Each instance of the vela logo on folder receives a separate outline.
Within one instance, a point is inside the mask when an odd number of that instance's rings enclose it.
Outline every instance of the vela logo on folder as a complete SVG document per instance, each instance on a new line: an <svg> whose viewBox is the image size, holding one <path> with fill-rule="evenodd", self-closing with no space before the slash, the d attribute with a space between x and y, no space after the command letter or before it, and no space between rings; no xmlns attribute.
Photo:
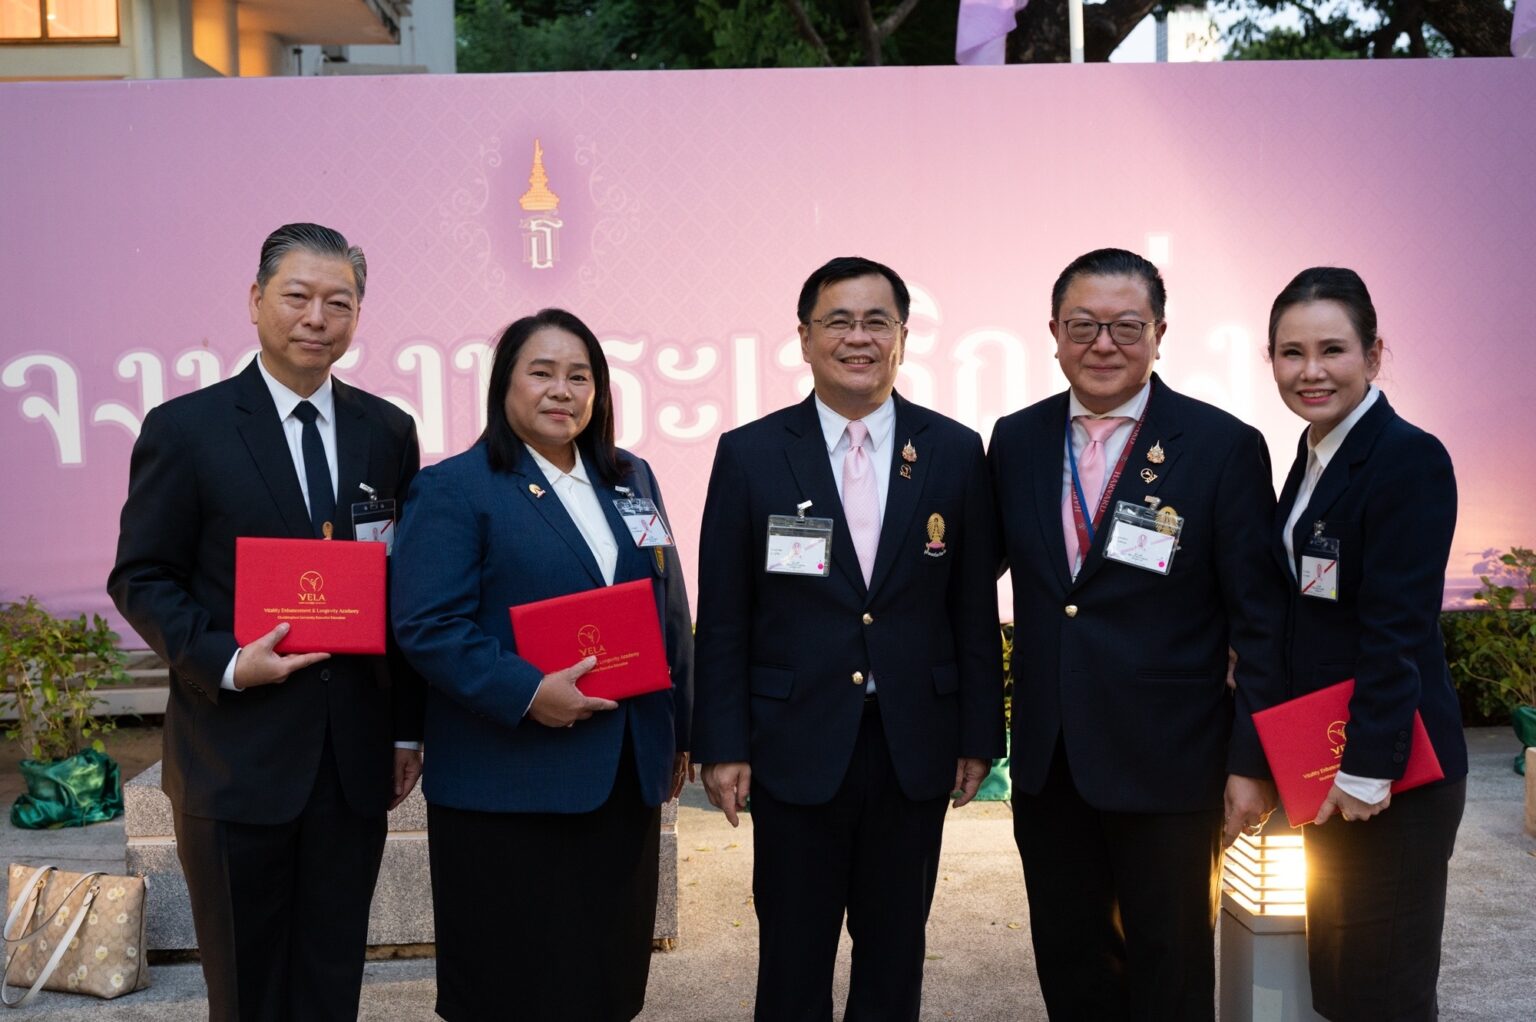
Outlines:
<svg viewBox="0 0 1536 1022"><path fill-rule="evenodd" d="M1344 755L1348 707L1355 683L1352 678L1255 713L1252 718L1291 826L1297 827L1312 821L1329 793ZM1419 712L1415 711L1405 775L1392 783L1391 792L1397 793L1442 779L1444 774Z"/></svg>
<svg viewBox="0 0 1536 1022"><path fill-rule="evenodd" d="M651 581L642 579L588 590L509 608L514 640L519 655L547 674L562 670L587 657L597 657L597 664L576 683L586 696L617 700L670 688L671 684Z"/></svg>

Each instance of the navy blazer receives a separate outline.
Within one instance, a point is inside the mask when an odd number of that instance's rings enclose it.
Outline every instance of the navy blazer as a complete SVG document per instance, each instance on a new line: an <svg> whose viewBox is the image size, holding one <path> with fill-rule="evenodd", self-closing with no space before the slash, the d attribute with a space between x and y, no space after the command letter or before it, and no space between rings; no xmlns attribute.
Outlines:
<svg viewBox="0 0 1536 1022"><path fill-rule="evenodd" d="M910 800L938 798L952 791L957 758L1002 755L1001 648L996 609L996 524L980 437L964 425L897 397L888 492L871 583L867 587L847 527L813 397L727 433L719 441L702 521L695 756L699 763L750 762L754 778L784 802L822 804L834 796L849 766L864 708L864 678L874 672L885 735L900 788ZM770 574L765 571L768 517L791 513L806 499L814 502L807 515L834 520L830 572L828 577ZM934 515L942 525L941 553L928 548ZM916 455L910 463L900 453L908 443Z"/></svg>
<svg viewBox="0 0 1536 1022"><path fill-rule="evenodd" d="M347 801L359 814L383 814L393 796L393 741L421 738L421 681L391 645L390 657L336 656L290 675L284 682L232 692L219 688L223 673L237 649L233 628L235 538L242 536L313 539L313 526L277 409L254 361L240 375L159 405L148 414L134 446L115 565L107 589L124 617L169 666L171 681L165 724L164 790L178 810L191 816L256 824L279 824L296 818L310 797L328 732ZM333 379L338 473L336 539L352 539L350 503L368 499L360 486L367 483L380 498L404 501L419 462L414 420L392 404Z"/></svg>
<svg viewBox="0 0 1536 1022"><path fill-rule="evenodd" d="M1398 417L1383 394L1354 426L1324 472L1294 530L1295 571L1316 523L1323 522L1323 536L1339 539L1338 602L1302 596L1289 570L1290 611L1286 645L1292 695L1301 695L1349 678L1356 678L1341 770L1357 776L1394 780L1404 773L1413 711L1419 710L1448 782L1467 773L1467 756L1458 700L1449 675L1439 621L1457 510L1456 484L1451 459L1439 440ZM1287 563L1282 536L1305 471L1309 449L1304 431L1276 511L1272 550L1279 565Z"/></svg>
<svg viewBox="0 0 1536 1022"><path fill-rule="evenodd" d="M1268 551L1274 503L1268 450L1259 432L1219 409L1169 390L1154 374L1143 425L1075 582L1069 574L1060 513L1069 400L1066 391L999 420L989 450L1014 593L1015 635L1011 768L1013 784L1032 795L1042 789L1058 739L1064 742L1074 782L1084 799L1098 810L1171 813L1220 808L1227 774L1269 777L1250 712L1284 697L1279 643L1285 604L1282 579ZM1167 576L1104 558L1103 549L1116 501L1147 507L1145 496L1155 496L1186 519L1177 551ZM1226 685L1229 644L1238 654L1235 694ZM1161 463L1147 457L1154 444L1163 448Z"/></svg>
<svg viewBox="0 0 1536 1022"><path fill-rule="evenodd" d="M477 811L580 813L599 808L611 791L627 729L646 805L657 806L669 796L674 751L687 749L692 686L692 634L684 583L675 548L665 548L661 565L650 550L636 547L612 502L620 495L599 477L589 458L585 467L620 548L613 582L652 578L673 684L671 690L630 698L569 728L548 728L524 716L545 673L518 655L508 608L605 585L592 553L543 472L524 450L511 472L492 471L484 441L419 473L395 543L392 593L394 628L402 650L428 682L423 792L432 804ZM649 465L631 453L619 452L630 466L621 483L665 508Z"/></svg>

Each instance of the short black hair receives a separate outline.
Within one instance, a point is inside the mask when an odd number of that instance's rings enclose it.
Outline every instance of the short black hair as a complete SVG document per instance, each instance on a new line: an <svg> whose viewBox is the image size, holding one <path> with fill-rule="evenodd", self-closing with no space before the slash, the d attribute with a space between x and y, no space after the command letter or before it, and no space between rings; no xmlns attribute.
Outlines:
<svg viewBox="0 0 1536 1022"><path fill-rule="evenodd" d="M547 308L509 324L497 339L486 398L487 410L486 426L480 439L486 441L488 462L494 472L511 472L524 457L524 446L507 421L504 405L518 354L532 335L545 327L561 329L577 337L585 346L592 373L594 398L592 416L587 426L575 439L576 446L590 457L602 481L611 485L621 481L630 464L619 455L615 442L615 429L609 370L605 355L596 336L578 317L563 309Z"/></svg>
<svg viewBox="0 0 1536 1022"><path fill-rule="evenodd" d="M879 275L885 277L890 284L896 300L898 318L905 324L910 312L910 293L902 278L892 269L881 263L859 256L836 257L813 272L801 288L797 308L797 316L800 323L808 324L817 299L822 290L829 285L866 276Z"/></svg>
<svg viewBox="0 0 1536 1022"><path fill-rule="evenodd" d="M1143 257L1127 250L1114 248L1104 248L1089 252L1073 260L1061 273L1053 286L1051 304L1051 319L1057 319L1067 290L1074 279L1080 276L1116 276L1139 277L1145 282L1154 316L1159 323L1164 319L1166 302L1166 288L1158 268Z"/></svg>
<svg viewBox="0 0 1536 1022"><path fill-rule="evenodd" d="M1268 352L1272 359L1275 351L1278 322L1286 311L1296 305L1319 301L1331 301L1340 305L1355 329L1363 349L1369 349L1378 338L1377 314L1364 280L1353 269L1334 267L1313 267L1302 271L1288 283L1272 304L1268 329Z"/></svg>

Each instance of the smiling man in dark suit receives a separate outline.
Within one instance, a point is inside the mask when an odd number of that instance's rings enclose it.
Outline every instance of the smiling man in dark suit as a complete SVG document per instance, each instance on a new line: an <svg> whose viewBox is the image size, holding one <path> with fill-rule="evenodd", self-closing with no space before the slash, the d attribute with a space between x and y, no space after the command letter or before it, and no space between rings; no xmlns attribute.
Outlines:
<svg viewBox="0 0 1536 1022"><path fill-rule="evenodd" d="M895 271L866 259L845 256L825 264L806 281L797 304L802 352L815 380L813 396L721 437L702 521L694 744L710 799L735 823L750 794L754 828L754 903L761 929L755 1017L760 1022L831 1022L833 969L844 913L854 948L845 1022L901 1022L918 1018L924 958L924 929L934 890L946 803L966 804L1002 749L1001 656L996 609L996 523L980 438L973 430L894 394L911 300Z"/></svg>
<svg viewBox="0 0 1536 1022"><path fill-rule="evenodd" d="M1284 698L1279 639L1285 614L1282 582L1269 556L1267 528L1275 508L1268 454L1260 433L1217 408L1173 392L1152 371L1165 330L1165 288L1156 266L1128 251L1106 248L1079 257L1062 272L1053 290L1050 328L1069 389L998 421L989 451L1014 593L1015 646L1011 760L1016 838L1024 866L1037 971L1052 1019L1197 1021L1214 1017L1213 937L1221 845L1260 822L1274 806L1274 794L1249 709ZM1229 649L1236 652L1235 688L1228 684Z"/></svg>
<svg viewBox="0 0 1536 1022"><path fill-rule="evenodd" d="M334 230L312 224L289 224L267 237L248 305L260 342L259 356L238 376L158 406L147 415L133 453L117 556L107 589L125 618L170 667L172 681L165 725L163 787L172 803L178 855L186 872L212 1020L353 1019L357 1014L369 907L386 836L386 812L406 796L420 772L421 682L399 658L277 653L287 624L240 649L233 634L235 538L242 536L356 539L351 511L355 500L401 501L420 461L413 421L391 404L330 378L330 366L346 352L355 331L367 274L362 252Z"/></svg>

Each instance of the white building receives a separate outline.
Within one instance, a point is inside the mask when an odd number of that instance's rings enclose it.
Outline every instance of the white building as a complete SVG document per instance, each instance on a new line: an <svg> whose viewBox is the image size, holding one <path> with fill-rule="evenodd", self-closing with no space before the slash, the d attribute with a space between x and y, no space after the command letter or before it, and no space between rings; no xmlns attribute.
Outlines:
<svg viewBox="0 0 1536 1022"><path fill-rule="evenodd" d="M0 0L0 81L264 76L357 73L455 72L456 62L452 0Z"/></svg>

